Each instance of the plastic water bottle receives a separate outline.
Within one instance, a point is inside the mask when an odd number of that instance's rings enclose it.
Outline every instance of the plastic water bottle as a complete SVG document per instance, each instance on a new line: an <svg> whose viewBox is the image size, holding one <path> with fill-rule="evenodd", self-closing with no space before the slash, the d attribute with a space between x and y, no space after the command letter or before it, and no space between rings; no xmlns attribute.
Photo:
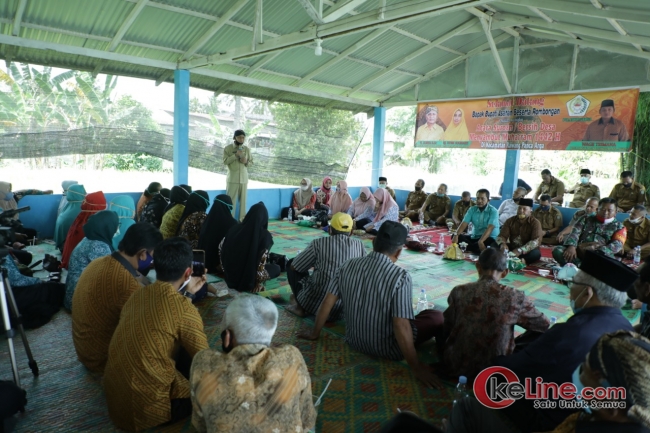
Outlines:
<svg viewBox="0 0 650 433"><path fill-rule="evenodd" d="M288 219L289 221L293 221L293 211L291 207L290 207L288 211Z"/></svg>
<svg viewBox="0 0 650 433"><path fill-rule="evenodd" d="M423 311L428 309L428 304L427 297L425 289L421 289L420 294L418 298L417 306L416 310L418 314Z"/></svg>
<svg viewBox="0 0 650 433"><path fill-rule="evenodd" d="M640 264L641 256L641 250L640 246L638 246L634 248L633 263L636 265Z"/></svg>
<svg viewBox="0 0 650 433"><path fill-rule="evenodd" d="M504 250L504 254L506 257L507 259L509 256L509 249L506 247Z"/></svg>
<svg viewBox="0 0 650 433"><path fill-rule="evenodd" d="M550 324L549 328L550 327L556 324L557 322L557 317L553 316L551 316L550 319Z"/></svg>
<svg viewBox="0 0 650 433"><path fill-rule="evenodd" d="M423 212L420 212L419 215L419 221L420 225L423 225L424 223L424 216Z"/></svg>
<svg viewBox="0 0 650 433"><path fill-rule="evenodd" d="M464 376L460 376L459 379L458 383L454 392L454 396L453 405L454 405L461 400L467 396L468 396L467 387L467 378Z"/></svg>
<svg viewBox="0 0 650 433"><path fill-rule="evenodd" d="M473 223L470 222L468 226L467 233L468 231L468 235L472 236L474 231L474 228Z"/></svg>
<svg viewBox="0 0 650 433"><path fill-rule="evenodd" d="M441 252L443 252L445 249L444 235L441 234L439 238L438 246L438 250Z"/></svg>

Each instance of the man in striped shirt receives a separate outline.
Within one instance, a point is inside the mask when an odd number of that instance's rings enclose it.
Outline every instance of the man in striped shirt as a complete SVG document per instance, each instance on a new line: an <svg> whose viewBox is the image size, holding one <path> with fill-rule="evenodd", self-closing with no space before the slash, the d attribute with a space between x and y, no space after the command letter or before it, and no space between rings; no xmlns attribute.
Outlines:
<svg viewBox="0 0 650 433"><path fill-rule="evenodd" d="M292 297L295 303L287 307L287 310L301 317L310 314L315 315L326 294L328 284L340 266L350 259L365 256L365 250L361 240L350 237L355 224L349 214L340 212L334 215L329 225L330 236L316 239L311 242L308 247L290 262L287 271L287 278L293 293ZM342 303L340 299L335 303L328 317L331 321L340 319L342 315ZM309 276L308 270L314 266L313 276Z"/></svg>
<svg viewBox="0 0 650 433"><path fill-rule="evenodd" d="M354 349L369 355L394 360L405 359L417 378L430 387L441 388L441 384L428 366L419 361L415 350L416 346L428 340L442 331L442 312L426 310L414 317L412 307L412 281L408 272L395 264L400 255L407 236L406 228L397 222L386 221L381 226L376 237L373 241L373 252L364 257L351 259L341 266L328 286L326 295L318 311L314 329L310 332L299 332L299 337L314 340L318 338L330 312L339 298L343 301L346 326L346 342Z"/></svg>

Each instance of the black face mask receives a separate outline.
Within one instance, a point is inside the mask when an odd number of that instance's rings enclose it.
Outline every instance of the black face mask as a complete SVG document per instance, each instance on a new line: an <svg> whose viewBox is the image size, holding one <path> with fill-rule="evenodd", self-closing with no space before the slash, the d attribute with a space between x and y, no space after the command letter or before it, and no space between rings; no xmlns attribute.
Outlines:
<svg viewBox="0 0 650 433"><path fill-rule="evenodd" d="M416 186L415 187L415 191L419 192L420 190L421 192L422 187Z"/></svg>
<svg viewBox="0 0 650 433"><path fill-rule="evenodd" d="M519 203L520 199L521 198L513 198L513 200L515 203Z"/></svg>
<svg viewBox="0 0 650 433"><path fill-rule="evenodd" d="M623 186L627 188L630 188L632 184L633 183L623 183Z"/></svg>
<svg viewBox="0 0 650 433"><path fill-rule="evenodd" d="M224 343L226 332L226 330L225 330L221 333L222 347L223 352L227 354L228 353L232 350L232 345L228 346L230 347L225 347Z"/></svg>

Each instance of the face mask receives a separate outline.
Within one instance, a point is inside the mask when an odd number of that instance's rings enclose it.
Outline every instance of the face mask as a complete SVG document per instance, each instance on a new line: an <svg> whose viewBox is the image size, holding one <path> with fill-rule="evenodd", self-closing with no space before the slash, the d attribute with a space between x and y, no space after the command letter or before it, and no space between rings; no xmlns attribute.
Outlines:
<svg viewBox="0 0 650 433"><path fill-rule="evenodd" d="M644 217L640 217L639 218L632 220L633 219L628 220L630 221L630 223L637 225L635 224L639 224L643 221Z"/></svg>
<svg viewBox="0 0 650 433"><path fill-rule="evenodd" d="M386 184L381 183L379 184L379 188L380 188L384 189L386 186Z"/></svg>
<svg viewBox="0 0 650 433"><path fill-rule="evenodd" d="M232 211L234 207L232 204L229 204L220 200L215 198L215 202L219 202L223 204L228 207L229 210Z"/></svg>
<svg viewBox="0 0 650 433"><path fill-rule="evenodd" d="M334 185L331 189L331 193L332 191L333 193L337 191L337 187L335 186Z"/></svg>
<svg viewBox="0 0 650 433"><path fill-rule="evenodd" d="M582 364L579 364L575 370L572 375L572 382L576 388L576 395L581 395L585 387L582 383L580 379L580 372ZM611 387L611 384L605 379L601 379L600 384L604 387ZM585 413L592 414L592 410L596 410L597 409L592 409L588 406L584 407Z"/></svg>
<svg viewBox="0 0 650 433"><path fill-rule="evenodd" d="M186 279L180 288L177 290L180 292L188 285L191 279L191 273L190 276L187 280Z"/></svg>
<svg viewBox="0 0 650 433"><path fill-rule="evenodd" d="M524 214L519 214L517 215L519 219L525 219L526 217L526 215Z"/></svg>
<svg viewBox="0 0 650 433"><path fill-rule="evenodd" d="M540 208L542 211L546 211L550 210L550 206L548 205L546 206L540 206Z"/></svg>
<svg viewBox="0 0 650 433"><path fill-rule="evenodd" d="M589 183L589 178L585 177L581 177L580 182L581 184L585 184Z"/></svg>
<svg viewBox="0 0 650 433"><path fill-rule="evenodd" d="M5 195L5 200L8 201L12 201L10 200L14 199L14 193L12 192L6 192Z"/></svg>
<svg viewBox="0 0 650 433"><path fill-rule="evenodd" d="M435 194L439 197L443 197L446 195L443 193L437 193Z"/></svg>
<svg viewBox="0 0 650 433"><path fill-rule="evenodd" d="M608 224L614 221L615 218L614 217L606 219L605 219L599 215L596 215L596 219L601 223Z"/></svg>
<svg viewBox="0 0 650 433"><path fill-rule="evenodd" d="M515 203L519 203L520 199L521 198L513 198L513 200Z"/></svg>
<svg viewBox="0 0 650 433"><path fill-rule="evenodd" d="M592 212L586 215L589 217L591 217L596 216L596 212Z"/></svg>
<svg viewBox="0 0 650 433"><path fill-rule="evenodd" d="M301 190L306 191L307 191L308 187L308 185L301 185Z"/></svg>
<svg viewBox="0 0 650 433"><path fill-rule="evenodd" d="M570 301L570 306L574 314L576 314L583 310L584 308L584 306L589 300L586 301L584 305L583 303L583 307L578 308L577 306L576 308L576 300L572 299ZM586 289L580 293L576 299L582 296L582 295Z"/></svg>
<svg viewBox="0 0 650 433"><path fill-rule="evenodd" d="M422 187L416 186L415 187L415 191L419 192L420 190L421 192Z"/></svg>
<svg viewBox="0 0 650 433"><path fill-rule="evenodd" d="M138 271L141 272L146 271L150 266L153 261L153 257L147 252L146 253L146 258L147 259L143 260L138 259Z"/></svg>
<svg viewBox="0 0 650 433"><path fill-rule="evenodd" d="M623 183L623 186L627 188L630 188L632 184L630 183Z"/></svg>

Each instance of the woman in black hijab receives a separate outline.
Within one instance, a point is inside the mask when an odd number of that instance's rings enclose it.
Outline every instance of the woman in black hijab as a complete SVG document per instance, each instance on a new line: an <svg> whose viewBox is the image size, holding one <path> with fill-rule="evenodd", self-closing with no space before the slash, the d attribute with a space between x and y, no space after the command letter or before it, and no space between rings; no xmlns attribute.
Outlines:
<svg viewBox="0 0 650 433"><path fill-rule="evenodd" d="M231 227L224 238L220 251L222 265L228 287L243 292L251 292L255 293L264 290L263 283L269 279L275 278L281 273L278 265L266 263L273 241L272 236L268 230L268 212L263 202L259 202L251 207L242 223Z"/></svg>
<svg viewBox="0 0 650 433"><path fill-rule="evenodd" d="M187 190L180 186L174 186L171 190L169 198L169 203L163 212L166 213L173 208L176 204L185 205L190 193Z"/></svg>
<svg viewBox="0 0 650 433"><path fill-rule="evenodd" d="M205 251L205 262L208 272L223 276L223 271L219 251L219 246L221 242L230 228L238 223L231 213L233 207L231 198L225 194L221 194L216 197L204 223L201 228L197 248Z"/></svg>
<svg viewBox="0 0 650 433"><path fill-rule="evenodd" d="M145 206L140 217L139 222L149 222L157 228L160 228L165 210L169 203L170 190L166 188L162 188L159 194L155 195Z"/></svg>
<svg viewBox="0 0 650 433"><path fill-rule="evenodd" d="M196 248L196 244L202 224L206 217L206 211L210 203L208 193L201 190L197 190L189 195L189 197L185 205L185 208L178 223L176 234L185 237L193 244L193 248Z"/></svg>

